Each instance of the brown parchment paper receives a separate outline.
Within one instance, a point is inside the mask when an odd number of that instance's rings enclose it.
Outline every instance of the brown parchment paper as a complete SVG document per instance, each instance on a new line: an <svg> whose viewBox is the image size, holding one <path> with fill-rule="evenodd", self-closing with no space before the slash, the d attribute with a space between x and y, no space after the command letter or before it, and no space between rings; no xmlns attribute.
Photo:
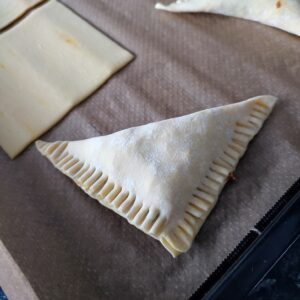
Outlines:
<svg viewBox="0 0 300 300"><path fill-rule="evenodd" d="M180 115L219 105L231 103L261 94L272 94L279 97L280 101L262 130L250 145L246 154L239 164L236 172L237 180L226 185L216 207L198 235L190 251L174 260L157 241L129 225L126 221L87 196L69 179L59 172L31 146L15 160L11 161L1 149L0 154L0 238L25 275L39 298L54 300L99 299L184 299L188 297L297 178L300 168L300 38L282 31L256 23L233 18L206 14L172 14L154 10L155 0L64 0L63 2L119 43L136 54L136 59L87 100L73 111L42 138L48 141L81 139L109 133L125 128Z"/></svg>

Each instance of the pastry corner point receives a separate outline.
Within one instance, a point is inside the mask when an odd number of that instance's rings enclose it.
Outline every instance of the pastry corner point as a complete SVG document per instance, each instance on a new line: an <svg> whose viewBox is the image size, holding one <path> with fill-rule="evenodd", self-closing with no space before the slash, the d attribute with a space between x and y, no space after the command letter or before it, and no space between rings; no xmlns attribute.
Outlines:
<svg viewBox="0 0 300 300"><path fill-rule="evenodd" d="M264 95L257 97L256 103L263 105L265 105L270 109L272 110L276 103L277 103L278 99L278 97L271 95Z"/></svg>
<svg viewBox="0 0 300 300"><path fill-rule="evenodd" d="M154 9L163 10L167 10L167 6L162 4L163 3L157 2L159 3L156 3L154 7L156 8Z"/></svg>
<svg viewBox="0 0 300 300"><path fill-rule="evenodd" d="M39 152L43 153L43 150L48 143L44 141L40 140L36 140L35 143L35 145L38 151L41 151Z"/></svg>

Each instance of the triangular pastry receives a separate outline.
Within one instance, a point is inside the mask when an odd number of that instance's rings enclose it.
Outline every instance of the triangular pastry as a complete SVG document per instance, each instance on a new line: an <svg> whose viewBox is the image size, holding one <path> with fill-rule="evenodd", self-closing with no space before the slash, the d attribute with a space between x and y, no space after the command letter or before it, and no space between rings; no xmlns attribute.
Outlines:
<svg viewBox="0 0 300 300"><path fill-rule="evenodd" d="M61 141L50 143L39 141L35 142L38 150L50 160L56 168L74 180L86 193L125 218L132 224L151 236L159 240L174 257L188 250L200 228L215 205L221 190L235 168L240 158L244 153L250 140L255 136L272 110L277 98L271 96L261 96L238 103L205 110L188 115L123 130L112 134L79 141Z"/></svg>
<svg viewBox="0 0 300 300"><path fill-rule="evenodd" d="M168 5L164 5L160 3L156 4L155 8L172 12L202 12L213 13L236 17L255 21L287 31L296 35L300 36L300 0L253 0L249 1L237 0L179 0Z"/></svg>

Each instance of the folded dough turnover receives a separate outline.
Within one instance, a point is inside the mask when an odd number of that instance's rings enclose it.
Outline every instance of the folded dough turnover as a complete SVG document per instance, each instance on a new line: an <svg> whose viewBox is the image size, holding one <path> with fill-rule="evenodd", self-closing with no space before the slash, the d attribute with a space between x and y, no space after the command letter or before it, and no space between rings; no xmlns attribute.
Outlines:
<svg viewBox="0 0 300 300"><path fill-rule="evenodd" d="M67 112L93 92L118 70L129 62L134 56L122 48L103 34L98 31L63 5L55 1L50 1L33 11L21 21L7 31L0 34L0 145L12 159L18 154L30 143L60 120Z"/></svg>
<svg viewBox="0 0 300 300"><path fill-rule="evenodd" d="M33 7L42 2L46 0L1 0L0 3L0 30L7 26L16 20Z"/></svg>
<svg viewBox="0 0 300 300"><path fill-rule="evenodd" d="M220 14L242 18L255 21L287 31L296 35L300 36L300 0L253 0L249 1L237 0L179 0L168 5L164 5L160 3L156 4L155 8L173 12L204 12Z"/></svg>
<svg viewBox="0 0 300 300"><path fill-rule="evenodd" d="M73 142L63 141L48 143L41 141L37 141L36 145L39 151L44 155L62 172L68 176L89 195L125 218L132 224L146 233L160 241L170 253L174 256L187 251L199 230L214 206L222 189L236 166L240 158L245 152L249 142L257 133L272 110L277 98L272 96L261 96L238 103L201 111L188 115L127 129L108 135Z"/></svg>

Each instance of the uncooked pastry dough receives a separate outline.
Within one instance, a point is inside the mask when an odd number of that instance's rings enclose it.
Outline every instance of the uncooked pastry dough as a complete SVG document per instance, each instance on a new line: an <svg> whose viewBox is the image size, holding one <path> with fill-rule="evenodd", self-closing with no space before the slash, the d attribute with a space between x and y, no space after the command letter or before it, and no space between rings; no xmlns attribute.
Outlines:
<svg viewBox="0 0 300 300"><path fill-rule="evenodd" d="M17 19L25 13L34 6L46 0L0 0L0 30L8 25Z"/></svg>
<svg viewBox="0 0 300 300"><path fill-rule="evenodd" d="M125 218L132 224L151 236L159 240L174 257L188 250L200 228L213 208L224 185L235 168L240 158L244 153L250 140L255 136L272 110L277 98L271 96L260 96L240 103L214 108L175 118L128 129L104 136L73 142L61 141L50 143L37 141L36 145L39 151L44 155L62 172L74 180L86 193Z"/></svg>
<svg viewBox="0 0 300 300"><path fill-rule="evenodd" d="M300 0L253 0L249 1L241 0L180 0L165 6L158 2L155 7L158 9L166 10L172 12L204 12L220 14L252 20L271 26L276 27L294 34L300 36Z"/></svg>
<svg viewBox="0 0 300 300"><path fill-rule="evenodd" d="M63 5L55 1L51 1L34 11L14 27L0 35L0 145L12 159L18 154L30 143L50 128L64 116L67 112L84 99L100 86L112 75L131 60L134 56L94 28Z"/></svg>

